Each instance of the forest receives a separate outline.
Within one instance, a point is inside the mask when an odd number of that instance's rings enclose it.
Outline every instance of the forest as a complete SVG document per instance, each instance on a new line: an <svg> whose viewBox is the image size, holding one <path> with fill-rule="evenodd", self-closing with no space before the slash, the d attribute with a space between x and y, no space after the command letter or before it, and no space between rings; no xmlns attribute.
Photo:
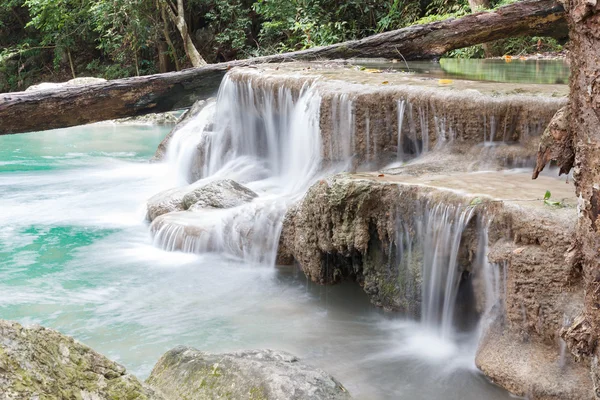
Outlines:
<svg viewBox="0 0 600 400"><path fill-rule="evenodd" d="M9 0L0 3L0 92L19 91L41 81L62 81L81 76L93 76L111 79L173 71L206 64L280 53L342 42L408 26L467 15L474 10L493 9L516 0L383 0L292 0L284 2L269 0ZM516 55L561 50L562 44L551 38L526 37L502 40L494 43L455 50L446 55L452 57L478 58L488 56Z"/></svg>

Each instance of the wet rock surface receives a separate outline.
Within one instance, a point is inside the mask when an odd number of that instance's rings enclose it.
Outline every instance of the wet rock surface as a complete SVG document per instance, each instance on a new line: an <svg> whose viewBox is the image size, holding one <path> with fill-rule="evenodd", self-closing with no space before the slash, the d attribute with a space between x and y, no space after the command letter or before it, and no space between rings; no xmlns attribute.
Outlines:
<svg viewBox="0 0 600 400"><path fill-rule="evenodd" d="M163 397L128 373L122 366L108 359L86 346L54 330L37 326L26 328L17 323L0 320L0 400L33 399L81 399L94 400L147 399L159 400Z"/></svg>
<svg viewBox="0 0 600 400"><path fill-rule="evenodd" d="M418 273L424 260L417 246L412 247L412 263L402 262L398 255L399 234L412 237L419 230L417 222L424 207L447 206L473 208L473 218L462 235L457 268L470 276L475 307L481 314L486 300L484 286L474 266L483 220L487 223L487 257L497 268L500 279L498 304L494 306L493 319L484 335L477 359L479 368L495 382L513 392L534 399L587 399L592 387L589 365L577 362L568 352L562 356L566 362L559 368L560 357L559 334L566 321L574 321L583 304L582 278L569 254L576 218L576 199L569 186L553 178L541 177L532 184L528 174L495 172L479 173L431 173L431 165L424 170L407 164L408 174L396 169L396 175L358 174L341 174L314 184L300 203L287 212L282 235L283 249L298 262L307 276L315 282L327 284L347 279L358 281L375 305L419 315L422 278ZM562 202L560 206L545 205L542 195L546 187Z"/></svg>
<svg viewBox="0 0 600 400"><path fill-rule="evenodd" d="M111 121L112 123L119 124L147 125L165 125L176 124L179 120L175 113L168 112L166 113L153 113L139 116L120 119Z"/></svg>
<svg viewBox="0 0 600 400"><path fill-rule="evenodd" d="M525 341L506 330L496 328L491 330L482 342L476 358L476 364L489 379L515 394L529 399L542 400L562 400L575 399L588 400L594 398L590 376L589 367L584 363L577 363L569 357L563 358L557 352L555 346L541 341L537 338L530 341Z"/></svg>
<svg viewBox="0 0 600 400"><path fill-rule="evenodd" d="M187 186L182 188L174 188L163 191L151 197L147 202L147 218L149 221L153 221L160 216L167 213L185 210L183 202L184 197L191 189Z"/></svg>
<svg viewBox="0 0 600 400"><path fill-rule="evenodd" d="M162 392L167 400L242 399L254 400L287 399L293 400L308 399L349 399L350 395L342 385L324 371L305 365L297 358L289 353L270 350L252 350L221 354L204 353L189 347L178 347L164 354L156 365L147 381L148 384Z"/></svg>
<svg viewBox="0 0 600 400"><path fill-rule="evenodd" d="M188 193L183 197L183 207L188 210L195 211L207 208L229 208L238 206L251 201L258 196L256 193L244 186L230 179L212 182Z"/></svg>
<svg viewBox="0 0 600 400"><path fill-rule="evenodd" d="M164 214L180 211L198 211L208 208L215 208L222 209L235 207L251 201L258 196L256 193L244 186L230 179L224 179L211 182L201 182L180 188L169 189L152 196L147 203L147 218L151 221Z"/></svg>

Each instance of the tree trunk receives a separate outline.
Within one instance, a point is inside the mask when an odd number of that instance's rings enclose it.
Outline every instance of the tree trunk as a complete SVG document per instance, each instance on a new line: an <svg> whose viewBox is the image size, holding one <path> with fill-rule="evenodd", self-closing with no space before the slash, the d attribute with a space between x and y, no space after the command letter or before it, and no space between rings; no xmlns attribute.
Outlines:
<svg viewBox="0 0 600 400"><path fill-rule="evenodd" d="M469 4L471 11L472 12L476 12L483 11L490 8L491 4L490 5L490 0L469 0ZM482 46L484 51L485 57L489 57L492 56L492 50L490 44L486 43L483 43Z"/></svg>
<svg viewBox="0 0 600 400"><path fill-rule="evenodd" d="M490 7L490 1L488 0L469 0L469 5L471 9L472 12L476 12L491 8Z"/></svg>
<svg viewBox="0 0 600 400"><path fill-rule="evenodd" d="M168 54L168 48L167 43L159 39L157 45L159 72L164 73L172 71L170 58Z"/></svg>
<svg viewBox="0 0 600 400"><path fill-rule="evenodd" d="M179 61L175 47L171 39L169 29L169 22L166 15L165 7L159 5L161 10L161 16L163 23L163 35L171 53L175 64L176 71L180 71L181 69Z"/></svg>
<svg viewBox="0 0 600 400"><path fill-rule="evenodd" d="M207 64L196 48L189 33L187 24L185 18L185 10L183 0L177 0L177 5L175 6L172 2L165 0L166 4L162 4L166 10L172 21L179 31L182 38L185 52L194 67L199 67Z"/></svg>
<svg viewBox="0 0 600 400"><path fill-rule="evenodd" d="M518 2L501 8L494 12L480 12L460 18L409 27L376 35L360 40L300 51L225 63L213 64L180 72L117 80L85 87L59 89L54 91L9 93L0 96L0 134L16 133L65 127L110 119L160 112L190 106L195 100L212 96L216 91L224 74L232 67L264 63L335 58L372 57L397 58L401 55L407 60L430 59L440 57L449 50L465 47L500 38L553 31L565 35L564 8L554 0L535 0Z"/></svg>
<svg viewBox="0 0 600 400"><path fill-rule="evenodd" d="M562 334L575 356L600 356L598 345L600 338L600 61L600 3L595 0L569 0L566 4L571 41L569 54L571 65L570 92L570 118L568 123L569 131L575 151L574 179L579 200L576 239L574 250L585 284L585 309L580 319ZM592 370L596 386L596 397L600 398L599 379L597 365Z"/></svg>
<svg viewBox="0 0 600 400"><path fill-rule="evenodd" d="M73 79L77 78L76 77L76 74L73 61L72 58L71 53L69 49L67 49L67 53L69 64Z"/></svg>

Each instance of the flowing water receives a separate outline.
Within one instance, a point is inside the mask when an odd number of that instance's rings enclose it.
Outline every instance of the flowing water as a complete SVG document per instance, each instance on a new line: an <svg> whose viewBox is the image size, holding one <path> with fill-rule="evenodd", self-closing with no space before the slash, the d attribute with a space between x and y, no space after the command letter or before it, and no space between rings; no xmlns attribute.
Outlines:
<svg viewBox="0 0 600 400"><path fill-rule="evenodd" d="M456 332L453 322L458 279L443 266L455 264L461 235L473 215L447 206L427 210L420 221L422 244L433 252L424 254L423 321L384 312L370 305L362 289L352 283L329 287L315 286L293 267L273 267L278 232L285 209L322 175L321 144L318 128L319 94L306 87L296 94L281 88L276 92L259 90L225 80L217 102L208 105L187 130L183 129L174 139L168 163L151 164L147 161L166 132L166 128L96 125L61 130L0 137L0 318L50 326L73 336L129 368L134 374L145 378L162 353L179 344L214 352L265 347L286 350L335 375L358 399L507 399L510 395L487 382L473 365L478 331ZM161 190L232 176L260 194L250 205L204 213L210 224L208 237L190 238L182 249L169 245L186 232L177 229L179 223L206 223L186 212L155 230L153 238L145 218L145 201ZM350 162L352 139L333 144L339 156L327 172L343 169ZM244 236L239 221L251 225ZM352 118L341 111L343 125ZM205 143L199 153L192 151L200 143ZM198 155L203 162L193 167Z"/></svg>

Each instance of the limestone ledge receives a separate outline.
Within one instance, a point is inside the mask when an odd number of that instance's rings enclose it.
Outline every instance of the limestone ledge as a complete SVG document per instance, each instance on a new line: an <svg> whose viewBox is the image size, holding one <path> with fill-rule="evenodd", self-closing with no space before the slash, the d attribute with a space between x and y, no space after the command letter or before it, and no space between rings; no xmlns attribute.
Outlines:
<svg viewBox="0 0 600 400"><path fill-rule="evenodd" d="M438 177L426 176L364 174L360 175L340 174L315 183L300 202L287 212L281 238L280 259L296 260L310 280L323 284L329 284L348 279L359 282L373 303L386 309L418 314L421 300L419 290L406 290L420 287L419 267L422 262L418 255L412 257L414 265L402 263L398 256L398 227L403 226L404 235L416 235L416 223L426 208L438 205L473 210L473 217L462 235L458 266L471 283L476 310L480 312L485 301L484 285L474 264L482 229L487 225L487 254L490 262L495 263L502 277L500 298L494 313L496 319L487 332L489 339L483 340L477 361L481 370L498 384L517 394L528 395L530 399L585 399L592 387L588 365L576 363L569 354L565 355L569 363L562 369L554 368L554 364L539 360L558 359L560 351L558 335L566 320L574 318L583 306L583 286L578 268L568 256L576 219L576 201L571 187L553 178L544 177L519 190L511 191L511 180L517 188L523 179L530 181L530 176L496 176L504 172L491 172L487 174L451 173ZM515 358L521 348L526 348L536 362L527 368L543 368L538 374L525 374L525 369L517 366L528 361ZM543 202L543 187L548 187L558 196L564 195L561 208L547 205ZM505 190L493 185L496 180L506 186ZM537 379L540 374L545 374L545 380Z"/></svg>

